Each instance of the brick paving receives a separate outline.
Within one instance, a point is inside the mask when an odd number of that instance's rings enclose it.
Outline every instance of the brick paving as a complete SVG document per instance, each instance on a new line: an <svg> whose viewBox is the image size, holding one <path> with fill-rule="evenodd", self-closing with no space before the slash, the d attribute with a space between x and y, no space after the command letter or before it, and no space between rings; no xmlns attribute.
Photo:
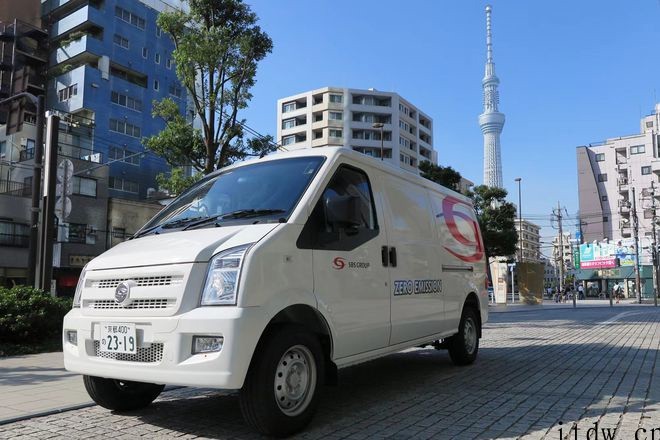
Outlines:
<svg viewBox="0 0 660 440"><path fill-rule="evenodd" d="M324 389L318 414L306 431L296 437L303 439L368 439L375 438L408 439L453 438L594 439L593 428L598 427L598 438L634 439L637 432L639 440L660 440L660 366L656 368L660 346L660 309L642 306L621 308L549 309L493 314L482 339L479 360L472 366L460 368L452 366L446 352L429 349L416 349L342 370L339 386ZM235 393L185 388L165 392L149 409L126 414L116 414L99 407L92 407L0 426L0 438L101 438L124 439L145 438L260 438L242 420Z"/></svg>

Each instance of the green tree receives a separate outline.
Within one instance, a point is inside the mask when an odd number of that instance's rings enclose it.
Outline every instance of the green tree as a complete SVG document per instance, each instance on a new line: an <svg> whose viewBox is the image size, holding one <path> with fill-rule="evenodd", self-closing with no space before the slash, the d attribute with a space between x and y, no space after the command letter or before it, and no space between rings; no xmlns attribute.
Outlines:
<svg viewBox="0 0 660 440"><path fill-rule="evenodd" d="M276 148L271 137L246 139L245 121L238 118L239 110L246 108L251 96L250 89L255 83L257 65L272 49L272 40L257 24L257 16L240 0L188 0L189 12L179 10L160 13L157 22L159 27L170 35L176 47L172 55L178 77L190 98L202 128L196 129L179 112L178 105L169 97L154 105L153 115L165 120L166 128L160 133L147 139L144 145L165 158L172 167L191 164L197 169L207 174L236 160L264 154Z"/></svg>
<svg viewBox="0 0 660 440"><path fill-rule="evenodd" d="M419 165L421 176L453 190L458 191L461 178L461 174L450 166L442 167L444 166L436 165L429 161L422 161Z"/></svg>
<svg viewBox="0 0 660 440"><path fill-rule="evenodd" d="M191 186L200 179L203 175L199 173L194 174L191 176L186 176L182 167L173 167L168 175L163 173L157 175L156 180L160 188L167 190L170 195L179 195L186 189Z"/></svg>
<svg viewBox="0 0 660 440"><path fill-rule="evenodd" d="M484 185L478 185L467 195L472 199L484 241L487 257L500 256L509 256L515 254L518 239L518 235L515 226L516 207L511 203L506 201L507 192L504 188L491 187Z"/></svg>

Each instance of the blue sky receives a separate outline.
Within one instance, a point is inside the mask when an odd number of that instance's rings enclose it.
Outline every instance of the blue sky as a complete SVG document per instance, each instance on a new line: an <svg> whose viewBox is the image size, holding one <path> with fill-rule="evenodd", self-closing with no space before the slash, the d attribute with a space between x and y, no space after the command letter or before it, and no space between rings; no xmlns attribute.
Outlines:
<svg viewBox="0 0 660 440"><path fill-rule="evenodd" d="M589 0L544 2L524 0L494 0L493 4L494 59L500 83L500 109L507 117L501 139L504 182L511 200L517 203L517 187L513 179L521 176L523 216L528 216L544 227L543 235L551 235L549 215L559 200L571 215L578 210L575 146L639 132L639 117L652 112L656 93L660 101L660 62L655 50L660 39L660 0L604 1ZM276 99L326 85L396 91L434 118L434 143L441 165L450 165L479 185L482 181L483 142L477 119L482 110L482 81L485 58L485 2L468 0L332 0L246 0L260 18L260 24L274 41L274 50L260 65L250 107L242 113L251 127L264 134L276 134Z"/></svg>

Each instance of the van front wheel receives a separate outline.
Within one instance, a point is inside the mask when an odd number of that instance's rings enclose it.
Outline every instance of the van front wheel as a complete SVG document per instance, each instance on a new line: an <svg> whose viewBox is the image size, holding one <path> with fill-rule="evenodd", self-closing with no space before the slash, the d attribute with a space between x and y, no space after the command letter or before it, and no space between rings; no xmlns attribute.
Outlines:
<svg viewBox="0 0 660 440"><path fill-rule="evenodd" d="M312 419L318 403L318 392L324 376L323 354L317 337L303 329L295 327L284 327L269 334L259 345L244 385L240 393L240 407L246 421L261 433L279 437L289 436L303 429Z"/></svg>
<svg viewBox="0 0 660 440"><path fill-rule="evenodd" d="M462 315L459 326L459 332L447 340L447 346L451 360L456 365L467 365L471 364L476 360L479 344L479 322L476 316L474 309L468 307L464 309Z"/></svg>
<svg viewBox="0 0 660 440"><path fill-rule="evenodd" d="M107 409L121 411L127 411L141 409L146 407L150 404L159 396L165 385L110 379L84 375L83 380L86 389L91 398L99 405Z"/></svg>

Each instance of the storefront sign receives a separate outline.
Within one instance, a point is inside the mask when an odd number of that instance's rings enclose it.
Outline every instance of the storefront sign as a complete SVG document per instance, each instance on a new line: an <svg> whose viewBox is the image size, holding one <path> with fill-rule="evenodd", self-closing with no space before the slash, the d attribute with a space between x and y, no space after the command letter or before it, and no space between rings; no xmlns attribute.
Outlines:
<svg viewBox="0 0 660 440"><path fill-rule="evenodd" d="M597 260L585 261L581 261L580 264L581 269L597 269L595 268L606 269L613 268L617 267L617 258L601 258Z"/></svg>

